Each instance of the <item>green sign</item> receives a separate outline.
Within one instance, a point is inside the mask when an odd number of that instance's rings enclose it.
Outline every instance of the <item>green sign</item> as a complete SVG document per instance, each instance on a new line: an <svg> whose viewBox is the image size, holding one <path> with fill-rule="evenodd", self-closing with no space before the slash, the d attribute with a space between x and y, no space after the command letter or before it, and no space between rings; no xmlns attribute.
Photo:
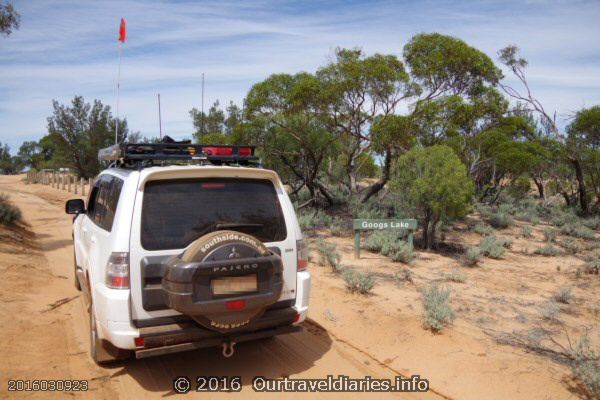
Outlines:
<svg viewBox="0 0 600 400"><path fill-rule="evenodd" d="M417 227L417 221L414 219L395 220L391 219L353 219L353 228L355 232L355 257L360 258L360 232L364 230L386 230L399 229L407 232L407 240L411 247L413 246L413 234Z"/></svg>

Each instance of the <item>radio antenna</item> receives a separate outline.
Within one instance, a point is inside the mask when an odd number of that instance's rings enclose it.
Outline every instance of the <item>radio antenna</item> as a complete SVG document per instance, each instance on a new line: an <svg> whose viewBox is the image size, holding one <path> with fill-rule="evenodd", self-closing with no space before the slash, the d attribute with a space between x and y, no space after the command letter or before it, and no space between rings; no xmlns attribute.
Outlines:
<svg viewBox="0 0 600 400"><path fill-rule="evenodd" d="M160 93L157 94L158 100L158 108L159 126L159 138L162 139L162 127L161 110L161 106Z"/></svg>

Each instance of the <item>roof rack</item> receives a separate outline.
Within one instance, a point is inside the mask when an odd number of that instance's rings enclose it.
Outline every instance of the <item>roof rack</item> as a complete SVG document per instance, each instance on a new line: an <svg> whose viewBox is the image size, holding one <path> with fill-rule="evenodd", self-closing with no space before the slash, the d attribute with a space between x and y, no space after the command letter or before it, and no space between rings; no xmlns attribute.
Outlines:
<svg viewBox="0 0 600 400"><path fill-rule="evenodd" d="M223 145L191 144L188 142L175 142L173 143L126 143L118 144L99 150L98 155L98 159L102 161L113 161L118 165L131 165L136 164L143 166L144 163L152 165L154 161L167 161L184 160L205 162L209 162L216 165L227 164L240 164L245 165L253 163L260 163L260 158L254 155L255 150L255 146L243 145Z"/></svg>

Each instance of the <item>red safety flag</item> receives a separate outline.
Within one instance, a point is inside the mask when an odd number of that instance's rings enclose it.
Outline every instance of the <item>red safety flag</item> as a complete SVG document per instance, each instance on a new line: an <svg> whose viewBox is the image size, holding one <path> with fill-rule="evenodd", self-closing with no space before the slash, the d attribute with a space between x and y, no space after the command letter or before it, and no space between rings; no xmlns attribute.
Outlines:
<svg viewBox="0 0 600 400"><path fill-rule="evenodd" d="M127 32L126 29L126 20L123 18L121 18L120 26L119 31L119 38L118 40L123 43L126 41Z"/></svg>

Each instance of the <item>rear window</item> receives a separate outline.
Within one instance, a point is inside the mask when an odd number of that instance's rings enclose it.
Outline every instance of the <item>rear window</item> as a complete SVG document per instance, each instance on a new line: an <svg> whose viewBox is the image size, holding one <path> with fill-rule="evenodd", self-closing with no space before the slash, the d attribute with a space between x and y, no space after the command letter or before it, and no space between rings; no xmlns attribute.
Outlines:
<svg viewBox="0 0 600 400"><path fill-rule="evenodd" d="M287 234L284 218L274 186L269 180L230 179L180 179L182 180L150 181L145 185L142 209L142 229L141 236L142 246L148 250L159 250L184 248L199 237L217 230L230 229L253 235L263 242L275 242L285 240Z"/></svg>

